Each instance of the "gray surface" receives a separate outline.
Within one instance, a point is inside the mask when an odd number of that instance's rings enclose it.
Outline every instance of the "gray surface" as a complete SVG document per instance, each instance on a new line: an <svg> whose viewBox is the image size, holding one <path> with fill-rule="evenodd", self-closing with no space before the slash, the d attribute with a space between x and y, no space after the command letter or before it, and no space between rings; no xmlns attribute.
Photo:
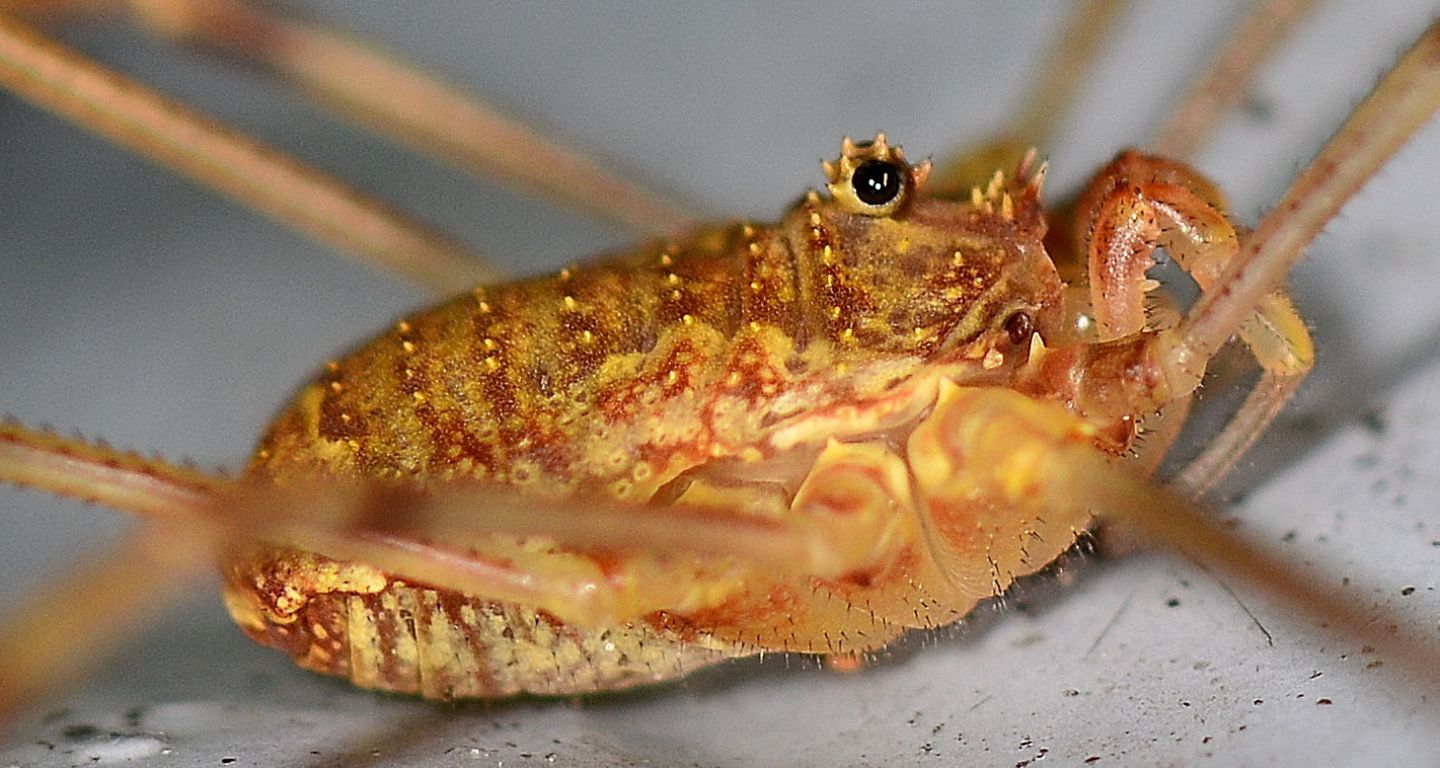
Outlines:
<svg viewBox="0 0 1440 768"><path fill-rule="evenodd" d="M32 713L0 748L0 765L70 765L130 757L151 765L501 764L512 765L749 765L1077 763L1094 755L1103 764L1368 764L1440 762L1439 711L1353 644L1335 641L1264 600L1237 592L1275 638L1272 648L1221 583L1190 565L1157 555L1074 569L1071 584L1031 584L1021 609L979 619L969 631L912 642L893 660L854 678L830 675L793 660L740 665L653 693L591 701L446 708L370 695L293 669L282 658L252 647L229 626L209 585L196 585L197 599L68 698ZM819 178L817 159L833 154L839 136L884 129L918 155L1002 125L1058 19L1055 5L889 8L859 4L778 11L722 5L678 10L664 3L613 14L528 6L330 2L299 3L372 34L717 212L767 217ZM200 463L234 467L285 394L319 362L422 299L21 106L0 103L0 286L0 411ZM1321 343L1321 370L1243 475L1254 491L1236 513L1307 562L1306 572L1403 610L1416 631L1436 632L1440 440L1440 308L1435 300L1440 126L1432 126L1333 224L1297 277L1299 299ZM525 269L540 269L622 241L620 235L554 215L320 120L292 100L207 62L150 53L131 36L92 31L76 38L93 51L441 221ZM1337 3L1304 27L1255 91L1254 108L1229 124L1200 164L1231 191L1237 215L1252 221L1394 56L1437 13L1430 2ZM1128 20L1065 139L1050 150L1059 187L1076 181L1118 147L1141 138L1235 12L1233 4L1147 5ZM10 596L112 537L120 516L4 490L0 580Z"/></svg>

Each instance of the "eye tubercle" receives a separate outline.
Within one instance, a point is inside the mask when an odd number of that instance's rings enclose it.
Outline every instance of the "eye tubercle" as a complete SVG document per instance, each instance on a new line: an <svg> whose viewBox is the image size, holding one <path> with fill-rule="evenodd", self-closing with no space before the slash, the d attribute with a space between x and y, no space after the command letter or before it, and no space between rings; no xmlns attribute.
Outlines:
<svg viewBox="0 0 1440 768"><path fill-rule="evenodd" d="M847 137L842 141L841 155L837 160L822 162L831 195L844 211L855 214L879 217L892 215L904 205L929 174L929 160L914 166L907 162L901 147L889 145L883 133L878 133L873 141L856 143Z"/></svg>

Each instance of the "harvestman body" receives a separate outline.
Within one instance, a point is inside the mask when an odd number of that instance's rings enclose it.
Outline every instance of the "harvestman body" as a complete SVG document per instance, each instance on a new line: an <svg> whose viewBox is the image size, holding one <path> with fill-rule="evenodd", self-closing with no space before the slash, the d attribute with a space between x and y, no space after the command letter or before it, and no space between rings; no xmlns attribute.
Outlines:
<svg viewBox="0 0 1440 768"><path fill-rule="evenodd" d="M1125 154L1090 184L1074 215L1076 240L1046 238L1038 200L1044 171L1031 160L950 202L926 188L925 166L913 166L883 142L847 146L828 171L829 194L807 198L773 228L738 225L526 283L485 287L404 322L322 376L274 426L252 465L251 476L284 482L239 487L10 427L14 480L114 500L102 470L78 489L74 480L51 480L40 456L64 456L178 489L179 502L129 504L159 516L193 513L205 550L250 524L266 539L349 560L362 551L375 566L344 566L298 551L228 546L230 609L247 629L313 667L350 676L363 684L436 696L587 692L663 678L697 662L769 649L840 654L877 648L906 627L947 623L1065 550L1096 506L1141 528L1201 524L1136 516L1157 502L1188 513L1186 501L1150 490L1109 458L1127 454L1139 422L1189 397L1209 356L1237 330L1253 349L1274 389L1247 406L1206 461L1223 470L1309 366L1308 338L1285 298L1271 292L1312 232L1434 106L1434 29L1401 68L1404 78L1331 149L1242 248L1211 185L1177 163ZM1144 314L1150 249L1163 244L1208 293L1197 307L1163 327ZM412 516L403 524L361 516L326 523L291 487L334 484L339 507L383 499ZM448 515L461 493L418 494L405 480L418 475L472 487L495 511L488 530L460 527ZM1202 529L1189 547L1225 561L1238 545ZM1048 241L1064 266L1087 265L1070 283L1088 286L1078 305L1043 249ZM627 537L564 511L576 496L595 500L589 518L625 523ZM1263 564L1247 567L1295 594L1306 591ZM914 302L915 285L933 288L933 300ZM538 523L506 509L550 512ZM458 547L407 544L408 534ZM1377 127L1374 110L1405 118ZM215 520L221 506L245 523ZM525 642L551 658L527 660Z"/></svg>

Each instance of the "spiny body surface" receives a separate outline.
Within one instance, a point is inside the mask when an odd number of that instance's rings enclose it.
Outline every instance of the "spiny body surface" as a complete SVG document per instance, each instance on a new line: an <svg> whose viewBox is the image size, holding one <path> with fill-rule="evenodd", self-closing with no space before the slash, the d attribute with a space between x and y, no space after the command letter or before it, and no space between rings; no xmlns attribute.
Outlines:
<svg viewBox="0 0 1440 768"><path fill-rule="evenodd" d="M248 473L280 482L317 476L486 481L545 498L620 500L723 508L735 516L831 516L859 523L875 553L868 566L831 579L768 573L732 559L570 552L540 537L496 537L468 554L508 571L632 591L636 615L597 624L578 621L563 600L530 605L408 584L372 568L282 549L251 552L228 563L227 605L256 640L288 651L303 665L372 687L443 697L584 693L667 679L723 658L768 651L840 654L877 649L907 628L947 624L1062 553L1087 522L1083 511L1016 516L956 476L942 444L969 388L1011 388L1047 340L1065 337L1061 281L1044 249L1038 175L1031 167L962 203L929 198L921 190L927 166L911 166L881 139L847 147L838 163L828 165L830 195L810 194L773 226L736 225L701 232L679 243L652 246L549 276L479 289L405 320L328 369L301 392L264 438ZM1077 436L1120 453L1130 440L1128 418Z"/></svg>

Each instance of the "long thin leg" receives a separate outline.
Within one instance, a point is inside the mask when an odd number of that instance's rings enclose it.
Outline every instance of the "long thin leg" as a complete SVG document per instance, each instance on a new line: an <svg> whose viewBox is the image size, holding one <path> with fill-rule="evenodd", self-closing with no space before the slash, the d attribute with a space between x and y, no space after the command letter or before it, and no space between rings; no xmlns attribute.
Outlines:
<svg viewBox="0 0 1440 768"><path fill-rule="evenodd" d="M0 482L42 490L50 493L129 512L147 519L185 521L200 515L213 496L228 484L228 480L192 469L114 449L106 445L27 428L12 420L0 422Z"/></svg>
<svg viewBox="0 0 1440 768"><path fill-rule="evenodd" d="M429 488L374 481L336 479L281 488L229 481L85 442L7 424L0 427L0 481L102 503L242 549L257 541L309 551L337 560L367 563L397 576L474 595L545 608L562 619L588 625L693 605L692 589L714 596L716 589L680 577L701 563L734 560L768 571L838 576L866 565L874 544L839 527L809 519L773 520L735 515L732 509L705 506L661 507L598 500L542 499L519 496L510 488L462 482ZM555 559L506 549L493 536L545 537L561 548L627 554L602 573L588 564L552 564Z"/></svg>
<svg viewBox="0 0 1440 768"><path fill-rule="evenodd" d="M142 618L162 608L194 571L222 550L243 558L256 547L291 547L346 562L362 562L399 578L494 600L534 606L581 627L618 622L666 609L693 610L709 606L743 584L745 570L836 577L868 564L874 544L834 521L756 519L708 507L661 508L601 501L543 500L518 496L507 488L462 483L429 489L387 483L337 480L279 488L247 485L10 423L0 425L0 481L118 507L150 519L147 530L116 555L83 564L38 590L3 626L16 628L0 638L0 719L27 701L75 678L143 626ZM580 558L537 557L495 540L542 536L568 549L609 553L604 571ZM4 666L12 658L20 669Z"/></svg>
<svg viewBox="0 0 1440 768"><path fill-rule="evenodd" d="M1070 110L1098 60L1107 37L1119 19L1131 9L1127 0L1084 0L1073 8L1059 39L1049 47L1049 55L1038 70L1039 76L1034 78L1022 109L1017 118L1014 135L1025 148L1051 143L1060 127L1061 120Z"/></svg>
<svg viewBox="0 0 1440 768"><path fill-rule="evenodd" d="M1305 373L1289 376L1266 371L1219 434L1171 480L1175 487L1196 498L1203 497L1218 482L1223 479L1266 429L1292 397L1305 377Z"/></svg>
<svg viewBox="0 0 1440 768"><path fill-rule="evenodd" d="M1080 508L1091 511L1102 520L1124 526L1150 542L1188 555L1214 570L1239 579L1274 596L1281 603L1333 630L1387 651L1390 657L1407 666L1422 689L1440 684L1439 648L1433 643L1382 629L1405 624L1380 608L1364 605L1347 595L1322 586L1285 558L1225 527L1185 494L1149 485L1143 478L1086 442L1073 439L1084 427L1065 409L1004 389L955 390L964 406L937 412L941 416L932 426L958 464L979 463L986 470L966 475L977 485L971 493L1022 515ZM962 535L971 535L964 527L956 527Z"/></svg>
<svg viewBox="0 0 1440 768"><path fill-rule="evenodd" d="M716 596L717 587L695 579L696 569L733 559L768 573L802 573L834 578L867 565L873 542L859 540L842 527L801 519L763 519L741 516L726 508L656 507L594 499L545 500L518 495L510 488L459 482L418 491L384 483L339 481L298 487L241 489L238 495L216 502L228 525L268 543L310 551L336 560L366 563L401 577L478 596L539 607L566 621L591 626L633 619L656 610L680 610ZM589 564L558 564L495 542L493 537L539 536L570 550L622 554L603 574Z"/></svg>
<svg viewBox="0 0 1440 768"><path fill-rule="evenodd" d="M1289 190L1242 244L1240 252L1217 281L1218 289L1204 294L1181 323L1178 334L1181 344L1176 354L1210 358L1243 323L1265 295L1277 289L1310 242L1351 196L1440 108L1440 21L1428 28L1292 184Z"/></svg>
<svg viewBox="0 0 1440 768"><path fill-rule="evenodd" d="M318 99L342 117L352 119L388 137L484 177L496 179L544 199L619 224L642 234L673 235L696 224L696 214L662 194L627 180L581 152L544 135L537 127L523 124L475 96L438 79L380 49L320 25L285 16L244 0L0 0L0 9L37 23L67 23L91 18L129 15L150 32L181 43L196 45L264 69Z"/></svg>
<svg viewBox="0 0 1440 768"><path fill-rule="evenodd" d="M181 527L152 525L131 536L121 545L76 566L32 594L0 623L0 732L24 705L60 692L106 660L182 594L207 568L213 568L213 543Z"/></svg>
<svg viewBox="0 0 1440 768"><path fill-rule="evenodd" d="M927 186L929 193L944 197L959 197L998 168L1009 169L1028 147L1050 146L1059 127L1059 118L1067 112L1090 71L1108 31L1126 10L1126 4L1105 0L1089 0L1073 10L1060 41L1039 73L1012 130L950 156L938 164ZM1189 161L1212 135L1220 119L1242 101L1246 86L1283 41L1287 33L1314 8L1317 0L1263 0L1255 5L1227 37L1228 43L1213 57L1211 66L1171 111L1149 147L1155 154Z"/></svg>
<svg viewBox="0 0 1440 768"><path fill-rule="evenodd" d="M486 264L466 247L404 215L387 204L196 113L132 81L116 75L10 17L0 13L0 82L36 103L266 213L343 251L439 291L449 292L500 277L500 271Z"/></svg>
<svg viewBox="0 0 1440 768"><path fill-rule="evenodd" d="M635 549L740 558L765 567L829 574L844 573L864 556L868 543L846 549L831 532L806 521L791 523L761 518L736 519L729 508L706 505L660 508L642 504L589 500L578 510L574 500L525 497L502 485L455 482L431 488L358 479L335 479L276 487L230 480L74 438L67 438L10 422L0 424L0 482L110 506L161 523L213 528L220 537L261 540L316 549L340 559L361 559L361 548L381 549L405 536L440 541L454 547L477 546L495 534L550 537L559 545L582 549L620 550Z"/></svg>
<svg viewBox="0 0 1440 768"><path fill-rule="evenodd" d="M1190 160L1213 134L1216 125L1225 114L1239 104L1250 81L1284 38L1286 32L1300 22L1316 5L1315 0L1265 0L1256 4L1228 38L1228 42L1213 58L1210 68L1191 88L1180 102L1174 106L1149 147L1155 154L1179 160Z"/></svg>
<svg viewBox="0 0 1440 768"><path fill-rule="evenodd" d="M709 513L594 503L567 515L574 502L550 503L518 498L504 489L457 486L430 493L388 485L339 483L325 487L263 488L214 493L210 510L182 526L175 520L145 534L121 554L80 568L32 600L13 634L0 637L0 659L23 659L24 670L10 673L25 685L0 692L0 712L7 712L82 670L93 652L110 648L139 626L140 615L163 603L163 595L207 557L220 537L252 536L374 566L415 581L501 600L520 598L575 623L618 621L672 606L702 607L726 594L708 582L699 596L667 591L661 578L656 591L606 593L614 574L587 583L523 566L498 577L495 564L465 549L490 534L540 534L572 546L636 553L648 577L681 574L694 566L676 550L746 560L751 566L822 577L848 572L847 547L834 545L854 538L836 518L828 518L824 530L716 517ZM1372 614L1293 575L1295 570L1218 527L1190 502L1151 488L1112 466L1110 460L1072 437L1085 431L1067 411L1004 389L969 390L972 400L946 414L964 419L960 429L939 421L944 443L987 470L969 478L987 484L982 493L1014 507L1099 508L1155 539L1250 580L1330 622L1364 637ZM0 477L14 481L28 462L23 456L60 455L78 463L109 466L115 475L97 485L148 486L158 461L138 471L148 482L122 482L127 455L54 437L36 440L13 425L8 432L17 450L0 456ZM1401 661L1428 665L1432 652L1401 641L1378 640L1397 652ZM48 472L28 476L45 490L75 490L68 480L47 481ZM505 579L541 583L537 592L513 596ZM134 507L166 508L167 492ZM106 624L105 638L88 638L81 629ZM414 543L414 536L447 542L443 547ZM88 655L74 656L68 651L77 640Z"/></svg>
<svg viewBox="0 0 1440 768"><path fill-rule="evenodd" d="M599 163L523 124L469 94L429 76L392 55L322 27L267 13L250 3L237 0L131 0L142 23L168 37L209 47L272 71L346 116L396 140L455 164L478 175L497 178L550 201L620 223L638 232L670 235L696 224L696 215L661 194L647 190L601 167Z"/></svg>
<svg viewBox="0 0 1440 768"><path fill-rule="evenodd" d="M1294 181L1279 203L1241 244L1238 253L1215 282L1215 290L1204 292L1175 329L1150 332L1108 344L1078 347L1064 354L1046 355L1038 373L1073 383L1073 399L1084 413L1119 415L1147 412L1179 398L1198 387L1208 361L1284 281L1287 273L1320 230L1361 187L1440 107L1440 22L1431 25L1346 121L1344 125Z"/></svg>
<svg viewBox="0 0 1440 768"><path fill-rule="evenodd" d="M0 12L16 15L32 23L41 24L63 24L97 18L117 16L124 12L126 3L130 0L0 0Z"/></svg>
<svg viewBox="0 0 1440 768"><path fill-rule="evenodd" d="M926 185L927 194L949 198L958 198L968 194L971 186L985 182L997 169L1009 170L1015 167L1029 148L1048 146L1053 140L1061 119L1070 109L1093 67L1107 34L1129 7L1127 0L1085 0L1076 4L1067 18L1060 39L1049 47L1050 54L1037 71L1015 123L1002 134L952 153L937 163Z"/></svg>

